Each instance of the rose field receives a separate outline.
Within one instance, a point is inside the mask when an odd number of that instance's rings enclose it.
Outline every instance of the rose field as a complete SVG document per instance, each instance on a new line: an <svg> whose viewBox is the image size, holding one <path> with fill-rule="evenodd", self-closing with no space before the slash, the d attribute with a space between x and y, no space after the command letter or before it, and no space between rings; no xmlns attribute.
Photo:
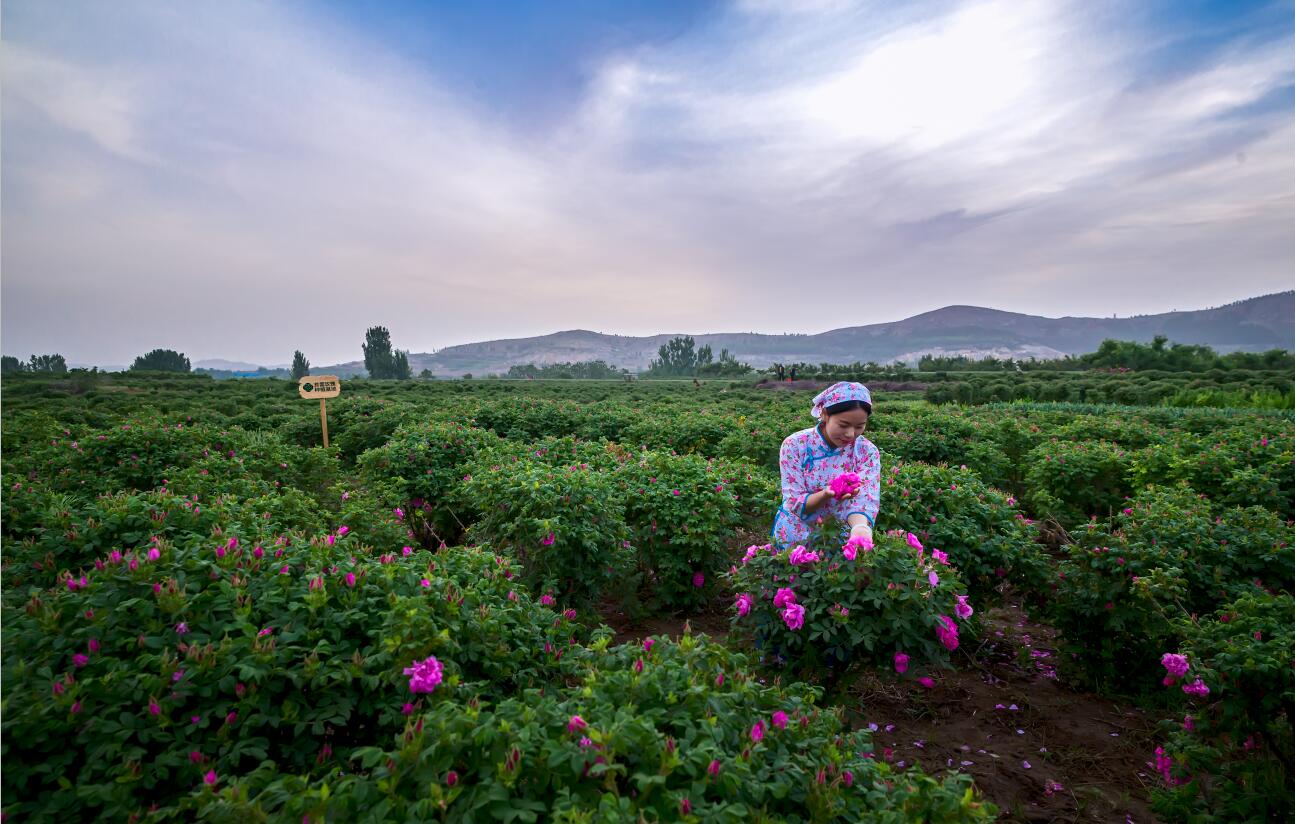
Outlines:
<svg viewBox="0 0 1295 824"><path fill-rule="evenodd" d="M727 381L349 381L328 408L330 448L321 446L319 407L286 381L85 374L68 378L6 376L3 387L3 809L5 822L77 820L647 822L1278 821L1295 809L1295 412L1026 402L936 406L918 396L878 391L866 435L882 453L881 503L873 541L841 543L836 524L821 524L811 544L780 552L769 545L782 438L809 425L810 391L770 391Z"/></svg>

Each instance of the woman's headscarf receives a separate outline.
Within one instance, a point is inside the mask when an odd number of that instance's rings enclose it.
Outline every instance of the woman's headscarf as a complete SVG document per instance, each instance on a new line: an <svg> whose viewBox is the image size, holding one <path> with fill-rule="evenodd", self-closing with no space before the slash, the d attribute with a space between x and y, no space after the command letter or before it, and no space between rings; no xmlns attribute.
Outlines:
<svg viewBox="0 0 1295 824"><path fill-rule="evenodd" d="M855 382L837 382L814 397L811 415L816 419L821 419L824 409L829 406L848 401L859 401L865 403L870 413L872 407L870 393L865 385Z"/></svg>

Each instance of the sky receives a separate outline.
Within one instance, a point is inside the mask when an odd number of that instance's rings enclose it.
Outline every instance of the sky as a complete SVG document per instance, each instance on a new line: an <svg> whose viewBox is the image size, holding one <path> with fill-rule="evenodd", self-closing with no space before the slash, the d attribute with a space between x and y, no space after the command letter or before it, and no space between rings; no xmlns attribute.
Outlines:
<svg viewBox="0 0 1295 824"><path fill-rule="evenodd" d="M422 353L455 344L580 329L627 335L724 332L810 333L900 319L950 304L968 304L1049 316L1120 316L1210 307L1295 287L1295 2L931 0L901 3L836 0L413 2L199 2L6 0L0 13L0 346L5 354L62 353L70 363L123 364L153 348L262 364L286 364L299 348L317 365L360 359L365 328L385 324L396 347Z"/></svg>

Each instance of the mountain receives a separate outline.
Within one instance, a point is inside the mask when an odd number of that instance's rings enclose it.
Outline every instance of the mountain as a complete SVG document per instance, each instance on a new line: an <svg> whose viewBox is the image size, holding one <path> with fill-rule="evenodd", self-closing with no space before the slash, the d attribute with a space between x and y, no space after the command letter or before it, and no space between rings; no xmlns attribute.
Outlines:
<svg viewBox="0 0 1295 824"><path fill-rule="evenodd" d="M774 362L842 363L903 361L913 363L924 354L1030 358L1051 358L1094 351L1105 338L1147 342L1161 333L1175 343L1206 344L1220 352L1295 349L1295 290L1250 299L1215 308L1122 318L1044 317L971 306L949 306L899 321L838 329L813 335L795 334L722 333L693 335L698 347L709 344L717 356L724 347L740 360L762 369ZM599 360L632 370L646 369L659 347L677 335L665 334L643 337L611 335L585 330L574 330L527 338L498 340L447 347L435 353L411 353L408 360L415 375L425 368L441 378L506 372L511 365ZM364 374L362 360L315 369L343 376Z"/></svg>
<svg viewBox="0 0 1295 824"><path fill-rule="evenodd" d="M196 369L201 368L206 369L239 372L254 372L261 368L270 369L290 369L290 365L286 364L266 366L216 358L196 361L192 363L192 368Z"/></svg>

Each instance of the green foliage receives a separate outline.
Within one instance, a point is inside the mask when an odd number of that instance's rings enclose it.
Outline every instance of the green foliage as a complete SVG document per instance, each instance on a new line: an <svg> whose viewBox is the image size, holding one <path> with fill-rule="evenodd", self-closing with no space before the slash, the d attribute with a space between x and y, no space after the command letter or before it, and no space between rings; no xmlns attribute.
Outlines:
<svg viewBox="0 0 1295 824"><path fill-rule="evenodd" d="M411 370L408 358L408 352L403 350L396 350L393 357L391 378L392 377L398 380L409 380L412 376Z"/></svg>
<svg viewBox="0 0 1295 824"><path fill-rule="evenodd" d="M1029 456L1030 466L1026 476L1029 500L1036 512L1043 516L1054 518L1065 526L1077 526L1092 517L1106 517L1121 507L1133 490L1127 478L1131 458L1124 448L1111 441L1054 440L1038 445Z"/></svg>
<svg viewBox="0 0 1295 824"><path fill-rule="evenodd" d="M469 529L466 537L508 551L523 564L525 582L534 591L554 590L561 599L585 607L611 593L630 566L629 530L623 520L624 494L606 478L595 471L575 465L556 471L548 465L526 459L495 464L494 457L487 454L468 466L469 474L459 488L458 497L480 517Z"/></svg>
<svg viewBox="0 0 1295 824"><path fill-rule="evenodd" d="M575 647L564 660L568 682L493 703L463 687L448 689L388 744L357 750L346 773L327 783L264 769L240 779L237 788L193 798L194 807L222 820L291 819L498 821L676 821L965 822L990 820L996 811L975 798L966 775L936 780L915 771L896 772L886 763L864 756L873 750L866 733L846 731L837 715L814 707L815 691L802 685L766 686L749 670L744 659L719 645L687 636L677 644L659 640L647 652L631 646L607 648L605 638L588 649Z"/></svg>
<svg viewBox="0 0 1295 824"><path fill-rule="evenodd" d="M1220 607L1217 616L1185 626L1185 642L1180 651L1191 664L1185 681L1201 680L1210 688L1208 697L1182 697L1191 724L1171 722L1162 755L1170 761L1168 782L1162 780L1153 795L1155 811L1166 820L1222 822L1278 820L1295 808L1295 673L1295 597L1254 592ZM1169 686L1177 693L1178 682Z"/></svg>
<svg viewBox="0 0 1295 824"><path fill-rule="evenodd" d="M367 329L365 340L362 346L366 371L370 379L389 379L408 380L411 376L407 351L393 350L389 330L381 325Z"/></svg>
<svg viewBox="0 0 1295 824"><path fill-rule="evenodd" d="M165 349L155 349L144 355L136 357L130 369L132 371L152 371L186 373L190 371L190 362L188 358L177 351Z"/></svg>
<svg viewBox="0 0 1295 824"><path fill-rule="evenodd" d="M1217 508L1187 488L1151 488L1142 492L1112 522L1111 529L1086 528L1068 549L1069 558L1061 564L1049 613L1063 640L1063 662L1076 668L1073 675L1085 685L1143 693L1154 682L1160 654L1178 644L1182 618L1212 612L1222 603L1266 587L1288 589L1295 586L1295 550L1291 549L1292 528L1265 508Z"/></svg>
<svg viewBox="0 0 1295 824"><path fill-rule="evenodd" d="M1162 405L1176 407L1220 407L1295 410L1295 387L1284 392L1260 388L1248 391L1240 390L1200 389L1196 390L1182 389L1161 401Z"/></svg>
<svg viewBox="0 0 1295 824"><path fill-rule="evenodd" d="M926 547L944 551L977 602L997 599L996 588L1005 581L1013 582L1024 593L1039 593L1048 581L1050 561L1037 545L1037 530L1019 509L1015 499L986 485L974 471L915 463L899 463L885 474L882 490L884 503L876 526L881 530L896 529L916 534Z"/></svg>
<svg viewBox="0 0 1295 824"><path fill-rule="evenodd" d="M1135 486L1157 483L1174 483L1185 482L1220 503L1243 506L1255 504L1265 506L1286 517L1295 517L1295 444L1289 438L1270 438L1266 428L1247 425L1208 432L1202 437L1177 438L1150 446L1133 454L1130 477Z"/></svg>
<svg viewBox="0 0 1295 824"><path fill-rule="evenodd" d="M56 375L65 375L68 370L64 357L59 354L48 354L44 355L31 355L25 371L32 373L44 373Z"/></svg>
<svg viewBox="0 0 1295 824"><path fill-rule="evenodd" d="M1287 598L1295 583L1291 543L1295 418L1283 411L1097 405L1115 396L1151 403L1180 389L1279 387L1281 373L1054 372L1027 369L1015 377L989 373L973 392L1042 388L1067 401L936 408L878 385L869 435L884 453L878 548L847 562L834 535L823 560L797 570L765 553L723 578L746 531L766 532L778 497L777 447L806 423L807 393L710 382L358 382L329 408L333 449L320 449L318 410L284 380L224 381L175 373L5 375L3 417L3 596L5 812L15 819L125 819L157 802L159 819L337 818L531 816L548 820L673 820L687 791L695 818L774 820L936 819L969 815L961 798L912 773L889 787L857 777L849 798L833 782L857 747L843 732L796 740L770 771L757 758L772 732L744 758L736 738L774 704L730 701L714 683L715 658L636 662L640 651L605 649L566 619L566 608L599 604L631 613L705 609L734 585L754 599L732 640L759 639L768 679L833 678L851 664L891 671L897 648L911 655L910 677L948 660L934 630L938 614L956 616L962 578L977 606L995 594L1000 563L1029 605L1042 594L1061 639L1063 676L1070 684L1165 697L1159 655L1180 648L1218 675L1209 701L1261 700L1265 691L1237 674L1268 660L1241 636L1197 642L1195 633L1248 599ZM1275 766L1275 744L1245 751L1239 728L1211 716L1208 735L1166 744L1177 760L1197 758L1201 794L1173 796L1221 820L1266 814L1259 789L1290 779ZM697 749L723 747L720 782L688 762L662 775L649 727ZM445 663L447 683L407 717L404 666L433 652ZM807 624L794 633L771 607L776 584L796 590ZM1041 578L1030 518L1054 515L1042 534L1063 561ZM561 720L583 712L606 746L594 756ZM778 687L778 702L796 696L811 730L828 715L795 685ZM727 656L725 689L759 683ZM933 590L925 577L934 549L950 555ZM922 556L884 529L914 530L927 546ZM202 643L164 633L183 619ZM512 745L522 751L521 767L502 769ZM704 587L688 589L688 571L703 571ZM559 595L558 614L531 599ZM1258 703L1277 726L1290 714ZM447 769L458 771L457 796L443 781ZM201 786L208 768L219 773L215 790ZM1292 624L1284 612L1262 618L1275 626ZM454 549L465 538L497 549ZM191 742L203 751L202 764L187 761ZM191 706L207 721L185 728Z"/></svg>
<svg viewBox="0 0 1295 824"><path fill-rule="evenodd" d="M746 375L754 371L751 365L740 361L725 347L713 362L708 356L703 360L700 356L696 374L705 377L738 377ZM698 353L705 352L709 357L710 351L710 346L704 346Z"/></svg>
<svg viewBox="0 0 1295 824"><path fill-rule="evenodd" d="M651 361L647 373L649 377L691 376L695 374L699 363L699 354L695 348L695 340L690 336L676 337L659 347L658 358ZM708 356L710 352L709 347L704 347Z"/></svg>
<svg viewBox="0 0 1295 824"><path fill-rule="evenodd" d="M566 643L572 629L565 619L519 595L510 599L509 562L482 551L455 550L435 556L357 558L352 534L329 546L320 536L283 535L263 548L239 541L159 543L156 561L140 550L87 574L85 587L7 593L4 606L5 811L38 820L101 817L122 820L155 804L167 809L201 786L208 769L226 778L261 768L326 779L357 749L396 735L404 727L403 702L425 703L409 692L401 669L432 654L444 662L447 687L469 682L483 695L502 698L530 685L543 685L555 674L556 659L542 650L546 644Z"/></svg>
<svg viewBox="0 0 1295 824"><path fill-rule="evenodd" d="M629 371L608 364L602 360L575 362L562 362L539 365L532 364L512 365L505 376L513 379L560 379L603 380L623 378Z"/></svg>
<svg viewBox="0 0 1295 824"><path fill-rule="evenodd" d="M792 550L776 551L770 546L751 546L730 579L738 597L734 629L747 635L770 660L811 678L838 677L847 666L867 664L890 667L897 651L912 656L914 672L924 665L946 666L949 652L936 637L941 615L956 621L956 597L966 591L954 568L936 562L929 552L920 553L899 533L877 535L874 549L858 549L853 560L845 556L839 542L826 538L837 533L837 526L825 523L813 545L819 560L793 565ZM804 608L802 628L794 628L784 609L773 601L783 588L794 592L795 602ZM742 598L750 598L749 615L740 615Z"/></svg>
<svg viewBox="0 0 1295 824"><path fill-rule="evenodd" d="M296 382L301 378L309 375L310 365L304 354L299 350L295 350L291 370L291 379Z"/></svg>
<svg viewBox="0 0 1295 824"><path fill-rule="evenodd" d="M630 528L640 576L654 605L668 611L699 608L713 596L721 572L729 566L725 541L742 519L733 487L724 485L722 470L700 457L650 453L626 467L621 477L627 488L625 498L625 519Z"/></svg>
<svg viewBox="0 0 1295 824"><path fill-rule="evenodd" d="M452 496L467 473L467 464L480 452L498 443L498 437L490 432L453 423L406 424L397 430L383 446L365 451L358 462L361 476L368 484L386 482L394 485L392 506L400 506L417 538L425 547L457 542L470 519L467 508L459 512Z"/></svg>
<svg viewBox="0 0 1295 824"><path fill-rule="evenodd" d="M683 410L669 418L653 418L641 417L634 423L626 427L622 435L623 440L634 445L686 454L716 455L719 443L730 434L731 420L726 416L704 408L699 410Z"/></svg>
<svg viewBox="0 0 1295 824"><path fill-rule="evenodd" d="M393 370L393 358L389 330L381 326L369 327L366 333L365 341L362 346L365 368L370 378L378 379L390 377Z"/></svg>

